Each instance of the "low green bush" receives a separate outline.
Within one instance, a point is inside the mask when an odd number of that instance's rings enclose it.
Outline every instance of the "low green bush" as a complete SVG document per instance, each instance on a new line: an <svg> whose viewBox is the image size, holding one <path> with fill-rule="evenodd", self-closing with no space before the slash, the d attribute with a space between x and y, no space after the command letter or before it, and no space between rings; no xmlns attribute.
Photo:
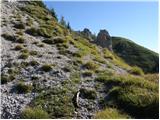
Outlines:
<svg viewBox="0 0 160 120"><path fill-rule="evenodd" d="M20 30L15 33L22 36L23 36L23 32L24 31Z"/></svg>
<svg viewBox="0 0 160 120"><path fill-rule="evenodd" d="M124 109L125 111L133 116L135 116L135 118L147 119L152 118L152 119L159 118L159 97L158 93L152 91L148 91L148 90L144 88L130 87L115 87L110 90L109 95L110 101L114 102L111 104L116 104L120 107Z"/></svg>
<svg viewBox="0 0 160 120"><path fill-rule="evenodd" d="M45 37L46 37L50 38L52 35L52 31L48 29L41 27L43 28L38 29L37 33L38 31L38 35Z"/></svg>
<svg viewBox="0 0 160 120"><path fill-rule="evenodd" d="M67 42L66 39L60 37L56 37L55 39L54 37L54 42L55 44L59 43L63 43Z"/></svg>
<svg viewBox="0 0 160 120"><path fill-rule="evenodd" d="M46 64L42 66L41 69L42 70L46 72L48 72L52 70L52 65Z"/></svg>
<svg viewBox="0 0 160 120"><path fill-rule="evenodd" d="M25 29L25 24L23 23L15 23L14 26L15 28L20 29Z"/></svg>
<svg viewBox="0 0 160 120"><path fill-rule="evenodd" d="M54 44L54 41L51 39L46 39L41 42L43 42L47 44Z"/></svg>
<svg viewBox="0 0 160 120"><path fill-rule="evenodd" d="M31 28L26 30L26 33L31 35L36 36L38 35L37 30L37 29L33 27Z"/></svg>
<svg viewBox="0 0 160 120"><path fill-rule="evenodd" d="M29 54L29 50L28 49L24 49L20 51L22 52L20 53L25 53Z"/></svg>
<svg viewBox="0 0 160 120"><path fill-rule="evenodd" d="M33 66L39 65L39 63L37 61L33 60L31 62L30 60L30 65Z"/></svg>
<svg viewBox="0 0 160 120"><path fill-rule="evenodd" d="M15 48L15 50L21 50L25 47L22 45L16 45Z"/></svg>
<svg viewBox="0 0 160 120"><path fill-rule="evenodd" d="M48 113L43 110L40 108L32 108L34 107L30 108L32 107L28 107L24 109L21 114L21 118L24 119L49 119L49 117Z"/></svg>
<svg viewBox="0 0 160 120"><path fill-rule="evenodd" d="M64 88L58 87L55 86L54 88L49 90L49 89L42 93L38 96L31 102L31 106L35 106L33 107L39 106L43 108L44 108L44 109L49 115L52 119L56 119L59 118L63 119L63 118L67 119L71 118L70 119L74 117L74 113L75 109L73 104L72 101L73 96L68 89Z"/></svg>
<svg viewBox="0 0 160 120"><path fill-rule="evenodd" d="M16 92L20 94L25 93L31 92L33 87L31 86L33 85L27 85L22 82L19 82L15 87Z"/></svg>
<svg viewBox="0 0 160 120"><path fill-rule="evenodd" d="M158 86L155 82L151 82L147 80L146 80L142 77L135 76L129 75L122 76L120 75L104 75L96 78L95 80L103 83L106 87L106 91L105 91L108 96L108 100L105 103L109 105L117 105L118 107L118 108L122 109L127 113L128 113L136 118L158 118L158 107L157 107L159 103L158 100Z"/></svg>
<svg viewBox="0 0 160 120"><path fill-rule="evenodd" d="M15 79L15 76L11 74L12 75L6 75L2 74L1 77L1 84L5 84L9 82L10 82Z"/></svg>
<svg viewBox="0 0 160 120"><path fill-rule="evenodd" d="M34 36L41 36L49 38L52 37L52 32L54 32L49 29L43 27L37 28L32 28L34 27L31 28L26 30L26 33Z"/></svg>
<svg viewBox="0 0 160 120"><path fill-rule="evenodd" d="M130 71L131 74L140 75L144 75L144 73L142 69L136 66L132 67L132 69Z"/></svg>
<svg viewBox="0 0 160 120"><path fill-rule="evenodd" d="M41 43L36 46L40 47L42 47L46 46L42 43Z"/></svg>
<svg viewBox="0 0 160 120"><path fill-rule="evenodd" d="M84 67L90 70L96 70L99 66L95 63L92 61L87 62L85 65L84 63Z"/></svg>
<svg viewBox="0 0 160 120"><path fill-rule="evenodd" d="M88 99L96 99L97 97L96 91L92 89L87 89L84 88L80 89L80 94L84 97Z"/></svg>
<svg viewBox="0 0 160 120"><path fill-rule="evenodd" d="M115 108L106 108L105 110L99 111L100 112L96 113L95 118L98 119L126 119L130 118L127 114L123 113L117 109Z"/></svg>
<svg viewBox="0 0 160 120"><path fill-rule="evenodd" d="M17 37L16 42L20 43L24 43L25 41L25 40L22 36L18 36L18 39Z"/></svg>
<svg viewBox="0 0 160 120"><path fill-rule="evenodd" d="M30 51L30 53L29 51L30 55L34 56L39 54L38 53L37 51Z"/></svg>
<svg viewBox="0 0 160 120"><path fill-rule="evenodd" d="M92 76L94 72L90 70L86 70L88 71L85 71L81 74L85 77L91 77Z"/></svg>
<svg viewBox="0 0 160 120"><path fill-rule="evenodd" d="M12 41L14 42L16 39L17 38L13 35L7 34L9 33L5 33L1 35L1 36L7 40Z"/></svg>
<svg viewBox="0 0 160 120"><path fill-rule="evenodd" d="M19 57L19 59L27 59L29 57L29 53L22 53Z"/></svg>
<svg viewBox="0 0 160 120"><path fill-rule="evenodd" d="M24 61L21 62L21 67L24 68L30 65L29 64L29 63Z"/></svg>

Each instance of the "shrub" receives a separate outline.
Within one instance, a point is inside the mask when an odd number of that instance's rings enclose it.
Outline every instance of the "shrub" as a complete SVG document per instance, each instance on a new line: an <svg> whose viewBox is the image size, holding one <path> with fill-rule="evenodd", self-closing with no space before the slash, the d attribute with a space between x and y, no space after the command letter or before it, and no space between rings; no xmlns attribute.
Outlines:
<svg viewBox="0 0 160 120"><path fill-rule="evenodd" d="M62 69L66 72L71 72L72 68L68 66L63 68Z"/></svg>
<svg viewBox="0 0 160 120"><path fill-rule="evenodd" d="M106 94L108 94L108 99L106 100L106 104L111 105L117 105L119 109L120 108L124 110L124 111L137 118L157 118L158 114L158 107L155 107L159 105L158 100L158 85L156 85L156 83L148 81L140 77L129 75L122 76L118 75L111 75L113 76L106 75L102 76L100 75L96 80L100 82L103 82L106 87Z"/></svg>
<svg viewBox="0 0 160 120"><path fill-rule="evenodd" d="M107 108L104 110L100 111L97 113L96 114L95 118L98 119L123 119L121 118L126 119L130 118L128 115L121 112L117 109L115 108Z"/></svg>
<svg viewBox="0 0 160 120"><path fill-rule="evenodd" d="M113 101L112 105L113 104L117 104L117 105L122 108L128 113L137 118L150 118L154 119L159 117L159 98L158 93L152 92L150 90L150 93L147 89L135 87L115 87L110 90L109 95L110 101ZM112 102L108 102L110 103Z"/></svg>
<svg viewBox="0 0 160 120"><path fill-rule="evenodd" d="M149 81L156 82L156 83L159 82L159 74L157 73L153 73L155 74L146 74L145 73L144 78Z"/></svg>
<svg viewBox="0 0 160 120"><path fill-rule="evenodd" d="M29 53L22 53L19 57L19 59L27 59L29 57Z"/></svg>
<svg viewBox="0 0 160 120"><path fill-rule="evenodd" d="M23 31L21 30L20 30L15 33L22 36L23 35Z"/></svg>
<svg viewBox="0 0 160 120"><path fill-rule="evenodd" d="M63 43L68 42L63 38L59 37L55 37L57 38L54 38L54 42L55 44L58 43Z"/></svg>
<svg viewBox="0 0 160 120"><path fill-rule="evenodd" d="M98 67L99 66L92 61L90 61L85 64L84 65L85 68L92 70L96 70Z"/></svg>
<svg viewBox="0 0 160 120"><path fill-rule="evenodd" d="M15 41L16 39L16 37L7 33L5 33L1 35L3 37L7 40L11 41Z"/></svg>
<svg viewBox="0 0 160 120"><path fill-rule="evenodd" d="M22 94L23 93L27 93L32 91L32 85L27 85L22 82L19 82L15 87L17 93Z"/></svg>
<svg viewBox="0 0 160 120"><path fill-rule="evenodd" d="M41 27L43 28L38 29L37 33L38 31L38 35L45 37L51 38L50 37L52 36L52 32L48 29Z"/></svg>
<svg viewBox="0 0 160 120"><path fill-rule="evenodd" d="M30 18L28 18L27 21L26 25L31 26L33 24L33 20Z"/></svg>
<svg viewBox="0 0 160 120"><path fill-rule="evenodd" d="M38 54L37 51L30 51L30 55L32 55L33 56Z"/></svg>
<svg viewBox="0 0 160 120"><path fill-rule="evenodd" d="M15 41L19 43L24 43L25 41L25 39L21 36L22 37L17 37L19 38Z"/></svg>
<svg viewBox="0 0 160 120"><path fill-rule="evenodd" d="M74 106L72 102L72 93L70 97L69 93L70 95L70 91L69 90L65 88L57 87L55 85L55 87L49 90L49 89L44 91L46 92L43 92L32 101L31 106L35 106L33 107L39 106L43 108L44 108L44 110L48 112L50 117L53 119L58 118L62 118L60 119L64 118L66 119L69 118L73 118L74 116L74 110L75 110Z"/></svg>
<svg viewBox="0 0 160 120"><path fill-rule="evenodd" d="M48 113L43 110L40 108L32 108L28 107L26 108L22 111L21 118L24 119L45 119L49 118L49 117Z"/></svg>
<svg viewBox="0 0 160 120"><path fill-rule="evenodd" d="M52 66L48 64L46 64L42 66L41 69L46 72L48 72L52 70Z"/></svg>
<svg viewBox="0 0 160 120"><path fill-rule="evenodd" d="M44 47L44 44L39 44L36 46L40 47Z"/></svg>
<svg viewBox="0 0 160 120"><path fill-rule="evenodd" d="M15 23L14 27L18 29L25 29L25 24L21 23Z"/></svg>
<svg viewBox="0 0 160 120"><path fill-rule="evenodd" d="M84 77L88 77L93 76L91 75L95 72L88 70L86 71L85 71L82 73Z"/></svg>
<svg viewBox="0 0 160 120"><path fill-rule="evenodd" d="M31 44L34 44L36 45L40 42L36 41Z"/></svg>
<svg viewBox="0 0 160 120"><path fill-rule="evenodd" d="M30 65L33 66L39 65L40 64L36 61L32 60L31 62L30 60Z"/></svg>
<svg viewBox="0 0 160 120"><path fill-rule="evenodd" d="M33 27L31 28L26 30L26 33L31 35L36 36L38 35L37 30L37 29Z"/></svg>
<svg viewBox="0 0 160 120"><path fill-rule="evenodd" d="M82 57L83 56L80 52L76 52L71 54L75 57Z"/></svg>
<svg viewBox="0 0 160 120"><path fill-rule="evenodd" d="M29 54L29 50L28 49L24 49L20 51L23 53L25 53Z"/></svg>
<svg viewBox="0 0 160 120"><path fill-rule="evenodd" d="M91 89L87 89L84 88L80 89L80 94L84 97L88 99L96 99L97 95L95 90Z"/></svg>
<svg viewBox="0 0 160 120"><path fill-rule="evenodd" d="M34 36L39 36L37 35L50 38L52 35L52 31L49 29L45 29L47 28L42 27L38 29L32 27L32 28L26 30L26 34L27 33Z"/></svg>
<svg viewBox="0 0 160 120"><path fill-rule="evenodd" d="M132 67L132 68L130 72L131 74L140 75L144 75L144 73L142 69L136 66Z"/></svg>
<svg viewBox="0 0 160 120"><path fill-rule="evenodd" d="M21 45L17 45L16 47L15 45L15 50L22 50L24 47Z"/></svg>
<svg viewBox="0 0 160 120"><path fill-rule="evenodd" d="M54 41L51 39L46 39L41 42L43 42L49 44L54 44Z"/></svg>
<svg viewBox="0 0 160 120"><path fill-rule="evenodd" d="M30 63L22 61L21 63L21 67L24 68L30 65L28 64Z"/></svg>
<svg viewBox="0 0 160 120"><path fill-rule="evenodd" d="M1 77L1 84L5 84L9 82L10 82L15 79L14 75L8 75L10 76L2 74Z"/></svg>

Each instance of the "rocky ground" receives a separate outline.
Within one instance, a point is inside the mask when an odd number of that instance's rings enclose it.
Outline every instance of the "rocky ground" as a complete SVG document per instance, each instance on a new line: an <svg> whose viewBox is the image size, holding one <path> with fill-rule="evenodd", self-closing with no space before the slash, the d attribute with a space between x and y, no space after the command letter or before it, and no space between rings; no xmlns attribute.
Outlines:
<svg viewBox="0 0 160 120"><path fill-rule="evenodd" d="M29 56L28 59L19 59L20 51L13 50L19 43L14 42L6 40L5 38L1 37L1 46L2 50L1 61L1 74L6 74L4 75L10 76L9 72L8 74L9 69L17 70L19 74L16 74L13 81L11 81L6 84L1 84L1 117L9 119L12 118L19 118L21 112L39 93L33 91L29 93L23 94L19 94L14 90L15 86L19 81L23 81L25 84L29 84L31 85L36 84L40 88L52 88L55 86L61 87L61 83L65 81L65 80L69 80L73 71L65 72L64 68L71 65L73 63L73 59L59 53L58 48L54 45L48 45L41 42L45 39L39 36L35 37L24 32L27 28L27 26L22 30L24 39L27 40L23 44L26 50L33 51L37 51L36 56ZM74 118L93 118L95 112L99 110L101 107L98 102L101 97L106 95L103 89L103 86L97 91L98 95L96 99L92 100L91 99L87 99L80 93L82 88L88 89L95 90L98 83L92 80L97 76L95 75L86 77L81 74L80 80L80 84L74 86L77 92L78 100L78 108L75 109L75 114ZM32 17L27 14L22 13L19 7L25 5L24 3L10 2L3 3L1 8L2 12L2 34L6 33L15 36L20 29L14 27L15 23L18 23L16 15L20 16L20 17L25 24L28 18L33 19L33 27L37 27L40 25ZM43 64L51 64L55 67L51 72L45 72L40 70ZM113 69L111 70L119 74L127 74L126 70L123 69L112 64ZM38 65L34 66L29 66L21 67L21 65L27 63L32 62L30 61L35 61L39 63ZM69 51L74 52L78 50L73 45L68 48ZM80 66L79 71L81 73L85 70ZM34 82L33 77L37 77L39 81ZM86 62L90 60L90 58L86 56ZM103 68L107 67L102 65L102 69Z"/></svg>

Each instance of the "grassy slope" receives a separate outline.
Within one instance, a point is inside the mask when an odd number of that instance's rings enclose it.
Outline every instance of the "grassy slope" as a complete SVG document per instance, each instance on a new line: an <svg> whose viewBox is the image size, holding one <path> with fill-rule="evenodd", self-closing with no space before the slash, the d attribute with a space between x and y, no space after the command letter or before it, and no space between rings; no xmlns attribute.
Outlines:
<svg viewBox="0 0 160 120"><path fill-rule="evenodd" d="M127 118L130 113L132 117L141 118L157 118L158 90L158 86L154 81L153 83L149 81L145 80L143 76L139 78L130 75L126 76L117 76L114 74L106 74L101 71L100 77L97 73L98 69L101 64L109 64L111 63L118 66L122 68L126 68L127 70L132 68L124 62L117 56L112 53L106 49L101 50L95 45L90 43L84 38L80 36L73 32L69 33L67 29L63 26L58 23L53 17L49 18L47 17L48 11L44 7L33 2L33 3L22 9L24 13L28 14L35 18L40 25L40 27L38 30L34 30L30 33L36 33L34 35L43 37L47 39L47 43L43 42L46 44L56 44L57 47L60 53L70 57L70 58L74 59L76 63L75 67L77 68L81 66L85 66L95 74L99 76L94 80L100 84L105 85L107 89L110 88L108 92L106 89L107 94L110 95L110 103L118 107L116 109L112 108L113 105L108 104L108 100L106 101L104 95L104 108L112 107L108 110L107 109L97 114L97 118ZM71 86L69 85L75 86L79 83L74 81L80 80L79 76L74 77L76 76L72 75L70 79L71 79L71 83L66 83L61 89L56 87L53 89L45 90L45 94L39 90L39 96L33 100L30 106L36 108L40 107L45 111L40 111L44 118L49 116L51 118L73 118L74 109L73 105L71 101L74 91L74 89L72 93L72 88L67 87L66 85ZM24 113L28 118L37 117L34 115L38 114L28 109L29 113L25 111ZM70 53L67 49L71 44L79 50L75 53ZM88 63L84 63L83 59L86 55L90 55L92 59ZM139 115L133 111L143 111L143 115ZM62 39L51 39L52 37L56 37L61 35ZM148 112L153 112L153 114L148 114ZM124 106L126 102L128 106ZM110 109L114 111L111 112ZM32 24L30 27L32 28ZM109 61L109 63L105 61ZM142 98L146 98L145 100ZM128 107L128 109L124 108ZM120 111L124 111L124 113Z"/></svg>
<svg viewBox="0 0 160 120"><path fill-rule="evenodd" d="M159 58L158 54L148 49L138 45L135 43L127 39L119 37L112 37L113 43L113 49L115 53L123 59L129 64L133 66L137 66L143 69L145 71L143 72L157 73L159 68L158 69L159 63Z"/></svg>

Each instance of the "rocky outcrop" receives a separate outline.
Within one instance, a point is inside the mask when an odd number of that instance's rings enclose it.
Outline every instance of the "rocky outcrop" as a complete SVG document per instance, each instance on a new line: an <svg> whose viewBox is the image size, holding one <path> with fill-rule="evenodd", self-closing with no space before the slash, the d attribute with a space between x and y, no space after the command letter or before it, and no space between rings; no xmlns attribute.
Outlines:
<svg viewBox="0 0 160 120"><path fill-rule="evenodd" d="M107 30L103 29L105 30L100 30L100 32L99 32L95 41L96 44L99 45L104 48L108 48L111 52L112 50L112 41L110 36Z"/></svg>
<svg viewBox="0 0 160 120"><path fill-rule="evenodd" d="M82 33L84 37L90 40L92 39L92 35L91 31L87 28L86 28L80 33Z"/></svg>

